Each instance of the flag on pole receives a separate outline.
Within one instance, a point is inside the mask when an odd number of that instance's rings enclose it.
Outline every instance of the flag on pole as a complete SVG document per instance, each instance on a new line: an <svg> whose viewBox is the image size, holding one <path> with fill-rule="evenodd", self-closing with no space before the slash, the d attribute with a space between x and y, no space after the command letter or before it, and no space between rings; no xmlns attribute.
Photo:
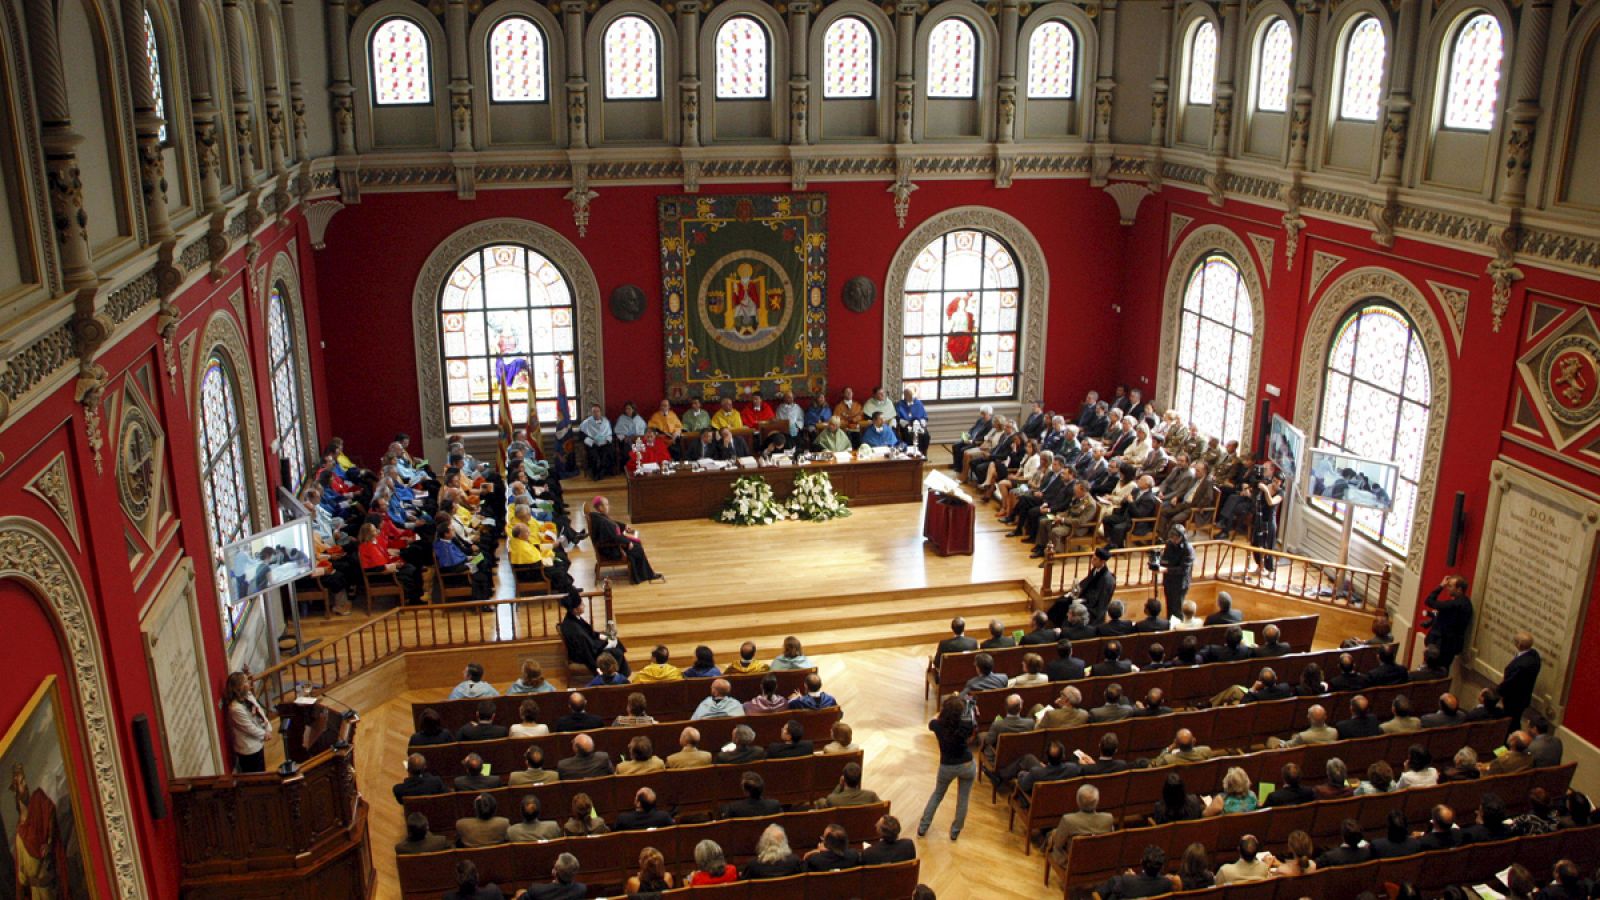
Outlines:
<svg viewBox="0 0 1600 900"><path fill-rule="evenodd" d="M531 448L529 452L532 459L538 460L544 458L542 446L542 427L538 412L536 390L533 382L531 360L528 374L530 374L527 398L526 432L528 442Z"/></svg>
<svg viewBox="0 0 1600 900"><path fill-rule="evenodd" d="M557 422L554 435L554 466L556 477L560 478L576 473L577 469L576 459L568 452L568 441L574 429L570 413L565 381L564 358L558 356L556 361L557 405Z"/></svg>
<svg viewBox="0 0 1600 900"><path fill-rule="evenodd" d="M502 379L499 384L498 428L499 436L499 449L497 469L504 474L509 447L513 437L514 424L509 399L509 386L503 378L505 370L502 370Z"/></svg>

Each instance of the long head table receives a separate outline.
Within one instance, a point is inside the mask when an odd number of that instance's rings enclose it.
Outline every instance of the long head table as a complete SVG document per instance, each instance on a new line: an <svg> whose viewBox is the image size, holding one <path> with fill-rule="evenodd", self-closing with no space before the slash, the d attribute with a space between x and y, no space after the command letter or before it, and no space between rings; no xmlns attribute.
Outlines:
<svg viewBox="0 0 1600 900"><path fill-rule="evenodd" d="M921 501L924 459L905 458L854 461L842 463L813 463L791 466L763 466L753 469L730 469L696 472L684 471L628 477L629 519L636 523L678 519L709 518L718 512L731 493L733 483L740 477L759 475L767 480L778 499L787 499L791 493L797 472L820 471L828 474L835 492L847 496L849 506L857 506Z"/></svg>

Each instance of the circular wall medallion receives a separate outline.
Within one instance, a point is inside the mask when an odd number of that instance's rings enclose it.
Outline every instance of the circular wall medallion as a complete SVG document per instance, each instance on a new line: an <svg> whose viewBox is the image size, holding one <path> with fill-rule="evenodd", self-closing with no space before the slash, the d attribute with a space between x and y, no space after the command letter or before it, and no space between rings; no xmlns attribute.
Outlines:
<svg viewBox="0 0 1600 900"><path fill-rule="evenodd" d="M141 519L148 513L154 490L155 470L154 437L142 409L135 406L130 408L124 418L119 439L119 464L117 469L119 493L125 509L133 519Z"/></svg>
<svg viewBox="0 0 1600 900"><path fill-rule="evenodd" d="M1592 422L1600 412L1600 345L1587 335L1574 333L1559 338L1545 354L1541 374L1541 387L1556 418L1569 425L1581 426Z"/></svg>
<svg viewBox="0 0 1600 900"><path fill-rule="evenodd" d="M867 276L857 276L850 279L845 283L842 294L843 303L848 310L857 313L863 313L871 308L875 299L875 285Z"/></svg>
<svg viewBox="0 0 1600 900"><path fill-rule="evenodd" d="M646 304L646 298L644 293L639 287L632 285L620 285L612 291L610 297L611 312L617 318L625 322L635 321L642 317Z"/></svg>

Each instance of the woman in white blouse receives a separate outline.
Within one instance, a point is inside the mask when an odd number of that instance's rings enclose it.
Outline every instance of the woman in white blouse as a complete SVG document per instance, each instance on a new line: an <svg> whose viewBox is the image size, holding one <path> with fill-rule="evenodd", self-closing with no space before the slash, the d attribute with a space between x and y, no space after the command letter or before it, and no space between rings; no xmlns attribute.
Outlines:
<svg viewBox="0 0 1600 900"><path fill-rule="evenodd" d="M259 773L265 771L264 743L271 737L271 725L266 713L254 695L249 676L243 671L230 674L225 686L225 701L236 770L240 773Z"/></svg>

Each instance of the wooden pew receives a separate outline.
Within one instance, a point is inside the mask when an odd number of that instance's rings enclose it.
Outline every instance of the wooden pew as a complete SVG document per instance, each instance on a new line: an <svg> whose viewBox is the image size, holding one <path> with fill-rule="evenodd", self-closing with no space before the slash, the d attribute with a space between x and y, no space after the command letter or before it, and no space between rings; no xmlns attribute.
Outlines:
<svg viewBox="0 0 1600 900"><path fill-rule="evenodd" d="M1353 775L1360 775L1372 762L1403 760L1410 745L1421 744L1438 760L1448 759L1463 746L1470 746L1486 757L1504 741L1506 720L1500 719L1408 733L1270 750L1235 756L1225 756L1183 766L1139 769L1105 775L1082 777L1034 784L1032 795L1024 799L1019 788L1010 796L1011 826L1021 816L1025 845L1031 852L1031 838L1040 831L1054 828L1062 815L1076 810L1076 791L1085 784L1093 784L1101 791L1099 810L1114 815L1120 821L1136 817L1141 821L1153 810L1169 772L1178 771L1190 793L1211 794L1219 790L1224 773L1235 766L1244 769L1254 783L1279 781L1284 764L1297 763L1303 772L1302 783L1310 787L1323 782L1328 759L1338 757Z"/></svg>
<svg viewBox="0 0 1600 900"><path fill-rule="evenodd" d="M1054 644L944 654L935 678L930 668L930 676L937 685L937 697L961 690L970 679L978 674L975 659L981 653L988 653L995 659L995 672L1012 675L1023 673L1023 658L1029 653L1038 653L1048 661L1056 657ZM1184 637L1194 635L1201 646L1221 643L1228 626L1207 626L1196 630L1133 634L1118 638L1096 638L1073 641L1074 655L1092 664L1102 658L1104 644L1112 640L1121 640L1124 648L1123 657L1137 662L1146 658L1150 644L1161 643L1170 658L1175 656L1178 644ZM1300 651L1310 650L1318 622L1318 615L1311 615L1242 622L1242 628L1257 635L1268 625L1277 624L1281 630L1281 639ZM1144 615L1141 611L1128 610L1129 621L1136 621Z"/></svg>
<svg viewBox="0 0 1600 900"><path fill-rule="evenodd" d="M709 696L712 678L697 678L671 682L579 688L587 701L587 712L608 720L627 712L627 697L636 691L645 695L649 713L659 720L687 719L702 700ZM541 722L549 724L567 713L569 691L558 690L533 694L502 695L492 699L496 707L495 722L508 726L520 721L519 709L524 700L532 699L539 704ZM438 712L443 726L453 732L473 720L479 699L442 700L435 702L412 704L414 730L420 729L423 710L431 708ZM752 699L759 694L764 674L724 676L733 687L732 696L742 701ZM805 680L816 669L775 671L780 693L787 695L803 688Z"/></svg>
<svg viewBox="0 0 1600 900"><path fill-rule="evenodd" d="M663 898L695 897L716 898L720 900L837 900L841 898L869 898L873 900L906 900L912 896L919 881L920 859L905 862L828 872L808 873L784 878L737 882L723 885L678 888L659 894Z"/></svg>
<svg viewBox="0 0 1600 900"><path fill-rule="evenodd" d="M756 744L764 747L781 739L781 730L791 718L803 724L805 740L828 741L833 724L843 717L839 706L827 709L785 712L753 716L665 722L644 726L609 727L583 732L594 738L596 750L609 753L615 762L624 759L628 744L635 736L649 737L659 757L678 751L680 733L685 726L694 726L702 735L701 748L714 750L730 742L733 729L742 723L748 725L756 732ZM546 768L554 770L559 759L572 755L571 744L577 733L560 733L531 738L509 738L472 742L459 742L414 748L428 759L430 770L447 781L464 772L461 762L468 753L478 753L495 774L508 774L524 767L523 757L527 747L537 744L544 749Z"/></svg>
<svg viewBox="0 0 1600 900"><path fill-rule="evenodd" d="M702 840L715 840L723 849L728 861L738 866L751 859L760 834L770 823L784 826L793 846L809 846L829 824L843 826L856 846L863 837L875 836L875 821L890 811L888 802L867 806L784 813L766 818L738 819L584 837L569 837L546 842L510 844L398 856L397 865L403 893L408 900L432 900L455 888L455 867L460 860L473 860L483 883L498 883L509 896L532 881L547 881L556 856L568 851L577 857L581 865L579 880L590 885L617 885L637 871L639 853L647 846L661 851L669 869L680 871L693 864L693 847Z"/></svg>
<svg viewBox="0 0 1600 900"><path fill-rule="evenodd" d="M656 790L658 807L672 811L676 819L695 814L712 814L724 804L744 797L740 779L746 771L758 772L766 783L766 796L789 806L824 797L836 786L847 763L862 764L865 755L858 751L846 754L826 755L656 772L648 774L573 780L534 786L506 787L481 792L459 791L427 796L405 798L404 813L418 812L427 816L434 832L452 835L456 820L474 815L473 801L480 792L496 798L500 813L517 822L522 796L538 796L545 819L564 820L576 793L588 794L598 815L608 820L632 808L634 795L641 786Z"/></svg>
<svg viewBox="0 0 1600 900"><path fill-rule="evenodd" d="M1062 874L1064 894L1069 896L1073 888L1098 884L1130 867L1137 867L1145 846L1160 845L1170 858L1178 859L1189 843L1199 842L1209 849L1213 866L1237 858L1236 844L1245 833L1261 838L1265 850L1280 846L1289 829L1276 820L1288 820L1309 834L1316 845L1326 846L1337 841L1343 820L1353 817L1369 830L1382 825L1391 810L1400 809L1413 827L1426 822L1434 806L1442 803L1459 810L1474 810L1485 791L1498 793L1512 816L1526 808L1526 793L1538 785L1559 795L1566 791L1576 764L1407 790L1315 802L1293 807L1273 808L1203 819L1075 837L1069 844L1064 869L1045 853L1044 876L1047 886L1053 869Z"/></svg>

